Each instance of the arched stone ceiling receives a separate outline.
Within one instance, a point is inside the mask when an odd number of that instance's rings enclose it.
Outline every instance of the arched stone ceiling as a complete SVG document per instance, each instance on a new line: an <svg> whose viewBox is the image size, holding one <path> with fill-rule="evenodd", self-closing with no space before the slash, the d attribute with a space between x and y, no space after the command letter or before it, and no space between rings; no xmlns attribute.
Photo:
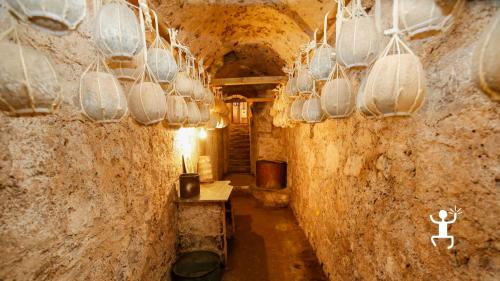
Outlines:
<svg viewBox="0 0 500 281"><path fill-rule="evenodd" d="M291 0L287 1L243 0L207 0L163 1L157 0L152 2L164 23L169 26L179 29L179 40L190 47L191 51L199 58L204 58L205 65L214 76L219 78L252 76L283 75L282 67L296 56L301 45L306 43L312 38L313 30L321 27L324 14L328 11L334 11L337 4L334 0ZM251 92L260 91L262 87L252 87ZM243 91L245 87L237 89Z"/></svg>

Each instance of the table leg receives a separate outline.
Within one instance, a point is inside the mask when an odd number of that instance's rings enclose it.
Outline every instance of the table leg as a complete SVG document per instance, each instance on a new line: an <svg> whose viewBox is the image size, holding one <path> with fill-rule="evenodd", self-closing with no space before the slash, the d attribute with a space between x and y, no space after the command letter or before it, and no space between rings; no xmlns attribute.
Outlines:
<svg viewBox="0 0 500 281"><path fill-rule="evenodd" d="M226 216L226 209L225 204L226 203L222 202L223 220L223 247L224 261L224 265L227 265L227 251L228 251L227 235Z"/></svg>

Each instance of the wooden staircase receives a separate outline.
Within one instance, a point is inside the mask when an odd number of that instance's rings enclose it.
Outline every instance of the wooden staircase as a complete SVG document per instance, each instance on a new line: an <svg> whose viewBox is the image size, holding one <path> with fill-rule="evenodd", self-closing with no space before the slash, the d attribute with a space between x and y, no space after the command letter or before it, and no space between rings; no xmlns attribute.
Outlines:
<svg viewBox="0 0 500 281"><path fill-rule="evenodd" d="M247 123L233 123L229 125L229 158L228 173L250 173L250 147L249 128Z"/></svg>

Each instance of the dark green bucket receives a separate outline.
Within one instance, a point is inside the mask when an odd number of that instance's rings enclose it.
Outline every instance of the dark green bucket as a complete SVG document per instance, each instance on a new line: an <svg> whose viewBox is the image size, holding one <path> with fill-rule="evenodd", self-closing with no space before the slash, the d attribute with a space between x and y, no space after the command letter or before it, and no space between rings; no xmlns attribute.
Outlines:
<svg viewBox="0 0 500 281"><path fill-rule="evenodd" d="M180 256L174 264L172 271L172 277L174 281L220 281L222 277L221 261L219 255L213 252L207 251L193 251Z"/></svg>

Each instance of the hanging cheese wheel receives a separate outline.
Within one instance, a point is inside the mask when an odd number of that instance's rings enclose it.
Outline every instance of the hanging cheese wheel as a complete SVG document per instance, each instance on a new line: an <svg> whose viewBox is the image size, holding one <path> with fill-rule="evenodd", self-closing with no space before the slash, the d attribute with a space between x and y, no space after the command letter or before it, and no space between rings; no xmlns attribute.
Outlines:
<svg viewBox="0 0 500 281"><path fill-rule="evenodd" d="M362 81L358 91L356 102L356 107L359 112L365 117L372 117L376 116L374 113L370 111L366 105L365 100L365 95L366 77L362 80Z"/></svg>
<svg viewBox="0 0 500 281"><path fill-rule="evenodd" d="M377 115L388 116L405 116L410 115L415 112L422 106L426 92L426 80L424 70L419 58L415 55L411 53L405 54L395 54L385 56L377 60L369 74L366 82L365 95L365 102L369 110Z"/></svg>
<svg viewBox="0 0 500 281"><path fill-rule="evenodd" d="M191 97L193 93L194 87L193 80L191 79L186 71L180 71L176 76L174 81L174 85L176 90L179 94L180 95L184 97Z"/></svg>
<svg viewBox="0 0 500 281"><path fill-rule="evenodd" d="M321 105L321 100L319 96L314 93L304 102L302 112L302 116L305 122L310 123L317 123L322 121L323 115L323 111Z"/></svg>
<svg viewBox="0 0 500 281"><path fill-rule="evenodd" d="M187 104L183 97L176 95L172 94L167 96L167 109L166 118L167 122L171 125L182 125L186 120L188 115L188 111Z"/></svg>
<svg viewBox="0 0 500 281"><path fill-rule="evenodd" d="M318 48L315 49L311 62L310 67L311 73L314 79L319 80L327 80L335 64L335 49L330 46L327 42L328 32L327 28L327 24L328 12L324 17L323 41Z"/></svg>
<svg viewBox="0 0 500 281"><path fill-rule="evenodd" d="M15 24L14 20L10 12L9 14L8 8L6 3L0 1L0 34L6 34L14 28Z"/></svg>
<svg viewBox="0 0 500 281"><path fill-rule="evenodd" d="M174 79L178 71L176 62L170 51L163 48L148 48L147 61L149 69L150 67L150 72L159 83L171 83Z"/></svg>
<svg viewBox="0 0 500 281"><path fill-rule="evenodd" d="M193 81L192 79L193 85L192 98L196 101L202 101L204 98L206 94L206 90L203 84L200 80L196 79L194 79Z"/></svg>
<svg viewBox="0 0 500 281"><path fill-rule="evenodd" d="M291 120L299 122L304 121L304 119L302 115L303 106L304 104L304 100L301 98L297 98L292 102L289 113L290 114L290 118Z"/></svg>
<svg viewBox="0 0 500 281"><path fill-rule="evenodd" d="M398 25L399 17L398 0L393 1L393 26L391 30L393 34L388 44L369 72L366 82L363 101L369 111L378 116L407 116L413 114L422 106L426 92L426 80L424 70L419 58L416 56L400 37L400 31Z"/></svg>
<svg viewBox="0 0 500 281"><path fill-rule="evenodd" d="M121 120L128 110L126 98L122 88L118 80L111 74L104 72L90 71L81 76L80 93L80 102L83 113L91 120L98 123L115 122Z"/></svg>
<svg viewBox="0 0 500 281"><path fill-rule="evenodd" d="M133 11L129 8L125 2L119 1L103 5L99 11L95 20L94 33L94 40L97 47L105 57L120 60L129 60L139 53L142 48L142 33L136 16Z"/></svg>
<svg viewBox="0 0 500 281"><path fill-rule="evenodd" d="M40 52L30 47L19 44L21 43L0 42L0 54L2 54L2 59L0 59L0 110L11 115L20 115L40 113L52 113L61 101L61 86L52 64L46 56Z"/></svg>
<svg viewBox="0 0 500 281"><path fill-rule="evenodd" d="M321 101L322 107L325 113L331 118L342 118L347 117L354 111L355 105L355 96L353 92L350 80L345 78L336 78L325 83L322 90L321 97Z"/></svg>
<svg viewBox="0 0 500 281"><path fill-rule="evenodd" d="M211 106L215 103L215 98L213 93L209 88L205 88L205 95L202 101L203 104Z"/></svg>
<svg viewBox="0 0 500 281"><path fill-rule="evenodd" d="M155 35L155 39L147 51L147 67L149 68L149 72L155 81L159 83L172 83L178 71L177 63L172 53L174 48L167 48L162 37L160 36L158 19L156 12L153 12L155 25L154 31ZM150 14L147 4L144 4L145 0L139 1L140 7L146 9L140 14L146 15ZM170 39L172 40L171 44L175 44L175 34L172 38L172 31L169 31ZM149 17L146 16L147 20L145 21L149 22Z"/></svg>
<svg viewBox="0 0 500 281"><path fill-rule="evenodd" d="M491 23L486 29L475 50L473 64L473 72L477 82L482 90L494 100L496 101L500 101L500 36L500 13L499 11L493 19Z"/></svg>
<svg viewBox="0 0 500 281"><path fill-rule="evenodd" d="M297 96L298 94L297 83L297 79L294 77L290 77L286 84L284 92L289 96Z"/></svg>
<svg viewBox="0 0 500 281"><path fill-rule="evenodd" d="M128 104L132 117L140 124L148 125L160 122L164 119L167 109L167 104L164 91L159 84L151 82L141 82L133 85L128 96Z"/></svg>
<svg viewBox="0 0 500 281"><path fill-rule="evenodd" d="M375 59L379 51L379 35L375 27L375 22L373 16L368 16L362 6L360 0L354 0L352 4L353 7L349 17L345 17L344 8L341 7L337 15L337 37L336 56L339 62L349 68L354 67L366 67Z"/></svg>
<svg viewBox="0 0 500 281"><path fill-rule="evenodd" d="M187 107L188 111L187 118L185 125L185 126L190 127L195 127L199 125L201 121L201 116L199 108L195 101L188 101L187 103Z"/></svg>
<svg viewBox="0 0 500 281"><path fill-rule="evenodd" d="M305 65L298 70L297 77L297 92L307 94L311 92L313 88L314 80L310 72L308 67Z"/></svg>
<svg viewBox="0 0 500 281"><path fill-rule="evenodd" d="M41 29L57 35L63 34L69 31L75 30L79 23L81 23L86 13L87 8L86 5L87 0L6 0L12 11L18 18L29 21L35 26Z"/></svg>
<svg viewBox="0 0 500 281"><path fill-rule="evenodd" d="M311 74L315 80L326 80L328 77L334 65L335 57L335 49L327 44L321 44L314 52L311 62Z"/></svg>
<svg viewBox="0 0 500 281"><path fill-rule="evenodd" d="M412 36L429 32L436 32L444 30L450 26L453 20L453 18L462 8L465 1L463 0L448 1L448 7L441 7L436 0L399 0L399 15L400 21L405 32ZM445 12L448 12L446 16Z"/></svg>

